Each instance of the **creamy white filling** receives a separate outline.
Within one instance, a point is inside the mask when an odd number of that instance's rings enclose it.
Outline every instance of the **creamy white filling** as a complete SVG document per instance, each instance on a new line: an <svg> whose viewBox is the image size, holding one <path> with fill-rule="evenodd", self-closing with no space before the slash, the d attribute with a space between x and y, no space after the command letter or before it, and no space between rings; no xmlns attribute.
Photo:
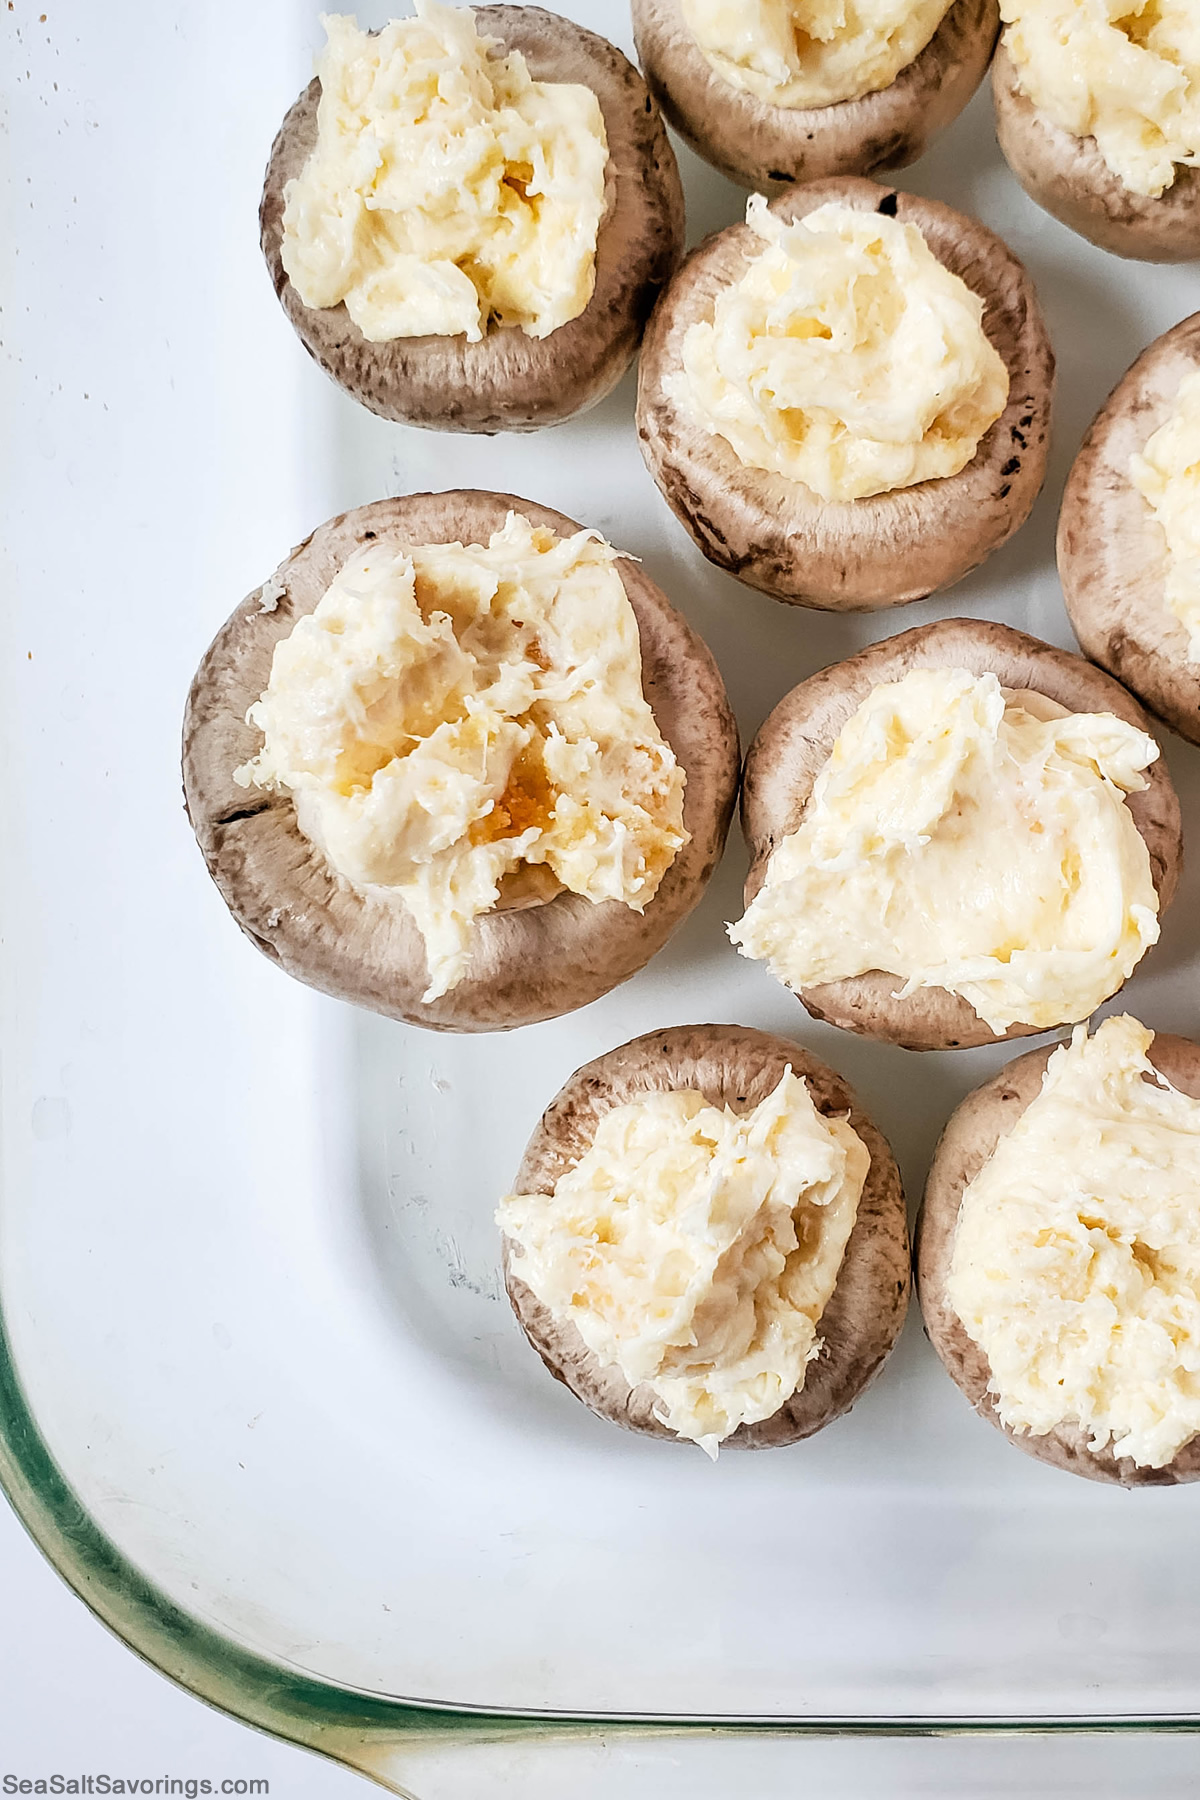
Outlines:
<svg viewBox="0 0 1200 1800"><path fill-rule="evenodd" d="M1007 26L1004 40L1021 85L1035 107L1063 129L1078 137L1093 137L1108 167L1132 193L1157 198L1175 183L1179 167L1200 165L1200 10L1194 0L1001 0L1001 14Z"/></svg>
<svg viewBox="0 0 1200 1800"><path fill-rule="evenodd" d="M1110 714L1070 714L1034 695L1006 695L993 674L977 678L964 670L919 668L874 690L841 729L798 826L772 853L761 890L729 935L740 950L798 990L878 970L897 976L899 995L937 986L962 995L996 1033L1018 1022L1044 1028L1086 1017L1119 987L1160 932L1149 854L1123 797L1146 786L1142 771L1160 755L1153 739Z"/></svg>
<svg viewBox="0 0 1200 1800"><path fill-rule="evenodd" d="M417 0L416 16L368 35L349 16L325 16L328 45L316 63L321 85L316 144L301 173L286 186L281 260L304 304L325 309L343 303L366 339L378 342L416 336L461 334L477 342L492 325L516 327L540 339L585 311L594 290L596 245L604 210L608 144L599 100L587 85L533 81L521 54L499 55L494 40L479 36L472 10Z"/></svg>
<svg viewBox="0 0 1200 1800"><path fill-rule="evenodd" d="M639 629L608 544L587 530L564 540L513 512L485 545L376 546L343 566L318 604L275 648L269 685L248 718L265 738L259 755L234 773L238 783L291 792L301 829L352 886L399 895L424 937L429 971L428 1003L455 986L469 973L475 919L496 906L506 877L534 875L533 898L566 888L593 901L615 900L641 913L688 835L683 826L684 775L643 697Z"/></svg>
<svg viewBox="0 0 1200 1800"><path fill-rule="evenodd" d="M787 225L757 195L749 203L746 222L762 242L742 276L717 296L711 321L697 321L683 337L682 368L671 383L672 396L704 426L727 441L743 464L802 483L826 501L847 501L957 474L972 459L983 435L1005 409L1009 387L1008 369L982 329L983 302L933 255L916 226L832 202Z"/></svg>
<svg viewBox="0 0 1200 1800"><path fill-rule="evenodd" d="M871 1160L865 1145L847 1121L818 1114L805 1084L788 1069L773 1092L748 1113L712 1106L695 1089L650 1093L603 1113L588 1149L548 1194L509 1194L497 1211L497 1222L513 1247L514 1271L560 1323L571 1322L601 1362L619 1369L631 1387L646 1382L658 1398L657 1416L680 1436L695 1441L711 1456L738 1425L770 1417L803 1385L807 1364L819 1352L818 1326L837 1279Z"/></svg>
<svg viewBox="0 0 1200 1800"><path fill-rule="evenodd" d="M1131 460L1129 476L1150 505L1166 540L1165 604L1183 626L1188 636L1188 661L1200 664L1200 369L1184 379L1168 420L1149 438L1142 453Z"/></svg>
<svg viewBox="0 0 1200 1800"><path fill-rule="evenodd" d="M948 10L952 0L680 0L684 20L710 64L723 79L769 105L790 109L820 108L887 88L927 45Z"/></svg>
<svg viewBox="0 0 1200 1800"><path fill-rule="evenodd" d="M1127 1015L1106 1020L1089 1041L1085 1024L1051 1057L1041 1091L962 1194L946 1296L967 1331L987 1356L998 1413L1008 1427L1037 1436L1073 1422L1089 1433L1090 1446L1153 1468L1162 1467L1200 1430L1200 1103L1174 1089L1147 1059L1154 1034Z"/></svg>

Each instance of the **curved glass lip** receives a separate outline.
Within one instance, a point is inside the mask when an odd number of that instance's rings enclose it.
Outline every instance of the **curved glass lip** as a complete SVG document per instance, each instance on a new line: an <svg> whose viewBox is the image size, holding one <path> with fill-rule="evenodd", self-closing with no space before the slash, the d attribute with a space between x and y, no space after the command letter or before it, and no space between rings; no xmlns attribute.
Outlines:
<svg viewBox="0 0 1200 1800"><path fill-rule="evenodd" d="M371 1753L437 1737L443 1742L615 1735L651 1737L686 1734L829 1736L929 1736L1083 1732L1200 1733L1200 1715L1073 1715L1061 1718L832 1718L799 1720L719 1716L579 1714L492 1710L425 1700L384 1697L323 1681L249 1650L180 1606L122 1554L83 1506L54 1459L28 1403L17 1372L0 1308L0 1489L49 1563L98 1619L138 1656L187 1691L243 1723L333 1758L390 1786L398 1785L372 1764Z"/></svg>

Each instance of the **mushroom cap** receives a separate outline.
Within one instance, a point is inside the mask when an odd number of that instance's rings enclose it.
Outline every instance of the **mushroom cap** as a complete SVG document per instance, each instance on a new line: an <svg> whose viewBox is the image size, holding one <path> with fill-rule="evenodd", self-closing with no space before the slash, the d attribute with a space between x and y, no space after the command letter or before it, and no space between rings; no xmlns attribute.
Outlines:
<svg viewBox="0 0 1200 1800"><path fill-rule="evenodd" d="M808 1364L804 1385L770 1418L740 1425L721 1446L770 1447L805 1439L849 1409L888 1356L904 1321L910 1289L910 1261L906 1211L899 1173L888 1145L841 1078L820 1060L787 1039L735 1025L692 1025L648 1033L579 1068L548 1107L531 1138L516 1178L515 1192L547 1194L590 1147L601 1115L648 1092L695 1089L713 1105L749 1112L774 1090L788 1066L805 1081L819 1113L845 1116L870 1151L870 1166L834 1290L819 1320L820 1354ZM654 1437L683 1441L653 1415L657 1398L646 1384L631 1388L617 1367L603 1363L586 1346L572 1321L559 1324L514 1271L505 1239L504 1264L508 1294L520 1324L548 1369L593 1411L619 1425Z"/></svg>
<svg viewBox="0 0 1200 1800"><path fill-rule="evenodd" d="M998 0L954 0L928 44L884 89L824 107L797 109L772 105L725 80L711 65L684 20L680 0L632 0L635 41L648 84L668 120L697 153L738 183L768 194L794 184L840 175L862 175L912 164L963 109L986 73L1000 28Z"/></svg>
<svg viewBox="0 0 1200 1800"><path fill-rule="evenodd" d="M1200 316L1197 312L1151 344L1116 387L1087 432L1066 484L1058 528L1058 567L1069 617L1085 654L1129 687L1151 710L1191 742L1200 744L1200 664L1188 661L1189 633L1166 604L1164 590L1168 564L1165 538L1151 508L1129 476L1130 461L1169 418L1182 380L1200 368Z"/></svg>
<svg viewBox="0 0 1200 1800"><path fill-rule="evenodd" d="M1106 164L1094 137L1077 137L1055 123L1031 101L1018 84L1017 70L1002 37L995 54L992 71L997 137L1009 167L1030 196L1050 214L1094 244L1126 258L1165 263L1189 261L1200 256L1200 169L1178 165L1175 183L1158 198L1134 194Z"/></svg>
<svg viewBox="0 0 1200 1800"><path fill-rule="evenodd" d="M560 422L599 402L617 382L633 358L656 298L680 259L684 241L684 204L678 169L660 114L639 73L608 40L540 7L499 5L474 8L480 34L499 40L506 52L520 51L536 81L583 83L594 90L601 106L608 140L606 210L597 238L594 294L585 312L539 341L516 328L490 329L477 344L460 335L399 338L379 344L366 340L343 305L318 310L303 304L281 261L285 184L299 175L316 141L320 80L314 79L287 113L271 149L260 207L261 246L281 305L310 355L351 396L386 419L418 426L478 433L531 429Z"/></svg>
<svg viewBox="0 0 1200 1800"><path fill-rule="evenodd" d="M786 601L829 610L873 610L913 601L961 579L1010 537L1027 518L1045 477L1055 362L1033 285L1025 268L1000 239L980 223L938 202L856 178L835 178L791 189L771 204L778 217L794 222L829 202L892 215L919 228L934 256L986 302L983 329L1008 368L1011 386L1006 409L982 438L973 459L956 475L849 502L825 502L802 483L743 464L730 444L682 408L666 391L666 378L681 367L683 337L694 323L711 320L718 294L740 278L762 243L746 224L732 226L706 239L685 261L661 300L647 331L640 362L637 420L643 455L660 491L706 557L748 585Z"/></svg>
<svg viewBox="0 0 1200 1800"><path fill-rule="evenodd" d="M745 887L746 905L758 894L774 847L799 826L812 789L840 731L876 686L899 679L914 667L965 668L977 677L992 671L1006 689L1036 691L1072 712L1106 711L1145 731L1150 721L1124 688L1085 660L997 622L950 618L879 642L803 681L779 702L762 726L748 753L743 779L742 822L752 861ZM857 1033L916 1050L970 1047L1038 1033L1043 1028L1016 1024L1003 1034L993 1033L965 998L942 988L922 988L900 999L896 974L874 971L805 989L798 995L811 1015ZM1146 770L1147 788L1125 800L1147 847L1161 914L1174 896L1182 861L1180 805L1163 758Z"/></svg>
<svg viewBox="0 0 1200 1800"><path fill-rule="evenodd" d="M420 999L428 981L423 940L402 899L382 888L358 892L333 871L322 852L300 832L291 795L239 787L232 772L260 750L262 738L245 716L267 686L275 645L319 602L338 570L368 541L409 545L486 541L512 510L564 536L581 529L561 514L512 496L474 490L384 499L330 520L293 552L269 583L244 601L211 644L193 681L184 722L183 769L187 809L211 875L242 931L289 974L330 995L410 1023L454 1031L503 1030L558 1016L598 998L643 967L696 905L722 853L738 782L738 736L719 672L705 644L636 563L622 556L615 564L639 624L643 692L686 777L683 820L690 835L642 915L615 900L596 903L564 891L548 901L479 916L468 975L430 1005Z"/></svg>
<svg viewBox="0 0 1200 1800"><path fill-rule="evenodd" d="M917 1282L926 1333L948 1371L979 1414L998 1428L1016 1447L1032 1457L1094 1480L1125 1485L1170 1485L1200 1478L1200 1434L1190 1440L1164 1468L1139 1467L1130 1459L1088 1449L1089 1434L1076 1424L1064 1423L1041 1437L1015 1431L1001 1423L988 1388L992 1375L987 1357L969 1334L945 1297L962 1194L1041 1090L1042 1076L1057 1043L1017 1057L993 1078L970 1093L952 1115L941 1136L931 1165L916 1231ZM1179 1091L1200 1100L1200 1046L1180 1037L1156 1034L1148 1058Z"/></svg>

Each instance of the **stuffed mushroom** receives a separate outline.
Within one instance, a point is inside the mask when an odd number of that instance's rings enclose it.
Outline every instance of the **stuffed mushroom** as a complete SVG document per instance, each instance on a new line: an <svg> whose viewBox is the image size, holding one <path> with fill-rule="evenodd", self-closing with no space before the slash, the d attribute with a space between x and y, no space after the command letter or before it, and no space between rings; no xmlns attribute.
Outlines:
<svg viewBox="0 0 1200 1800"><path fill-rule="evenodd" d="M746 9L724 0L632 0L635 39L645 75L667 118L698 153L737 182L768 194L798 182L907 167L964 108L988 69L999 27L998 0L871 0L852 9L823 9L811 0L774 0Z"/></svg>
<svg viewBox="0 0 1200 1800"><path fill-rule="evenodd" d="M510 496L467 491L386 499L337 518L313 534L232 616L204 657L191 689L183 733L186 804L210 872L239 925L281 968L325 992L411 1023L455 1031L504 1029L563 1014L598 997L643 967L697 902L722 851L738 779L738 739L720 676L707 648L636 564L559 514Z"/></svg>
<svg viewBox="0 0 1200 1800"><path fill-rule="evenodd" d="M1024 267L987 228L936 202L848 177L796 187L769 205L759 195L750 200L746 222L709 238L685 263L659 303L639 363L638 426L644 458L667 502L709 560L778 599L826 609L876 609L917 599L961 579L1025 521L1045 476L1054 362L1036 295Z"/></svg>
<svg viewBox="0 0 1200 1800"><path fill-rule="evenodd" d="M648 1436L696 1442L712 1456L723 1446L768 1447L805 1439L848 1409L883 1363L903 1323L909 1292L908 1234L900 1178L889 1148L837 1074L792 1042L742 1027L706 1025L670 1028L636 1039L578 1070L548 1108L531 1139L511 1193L499 1208L508 1292L519 1321L547 1368L599 1416Z"/></svg>
<svg viewBox="0 0 1200 1800"><path fill-rule="evenodd" d="M1171 1484L1200 1478L1200 1400L1195 1377L1200 1337L1200 1047L1188 1040L1152 1033L1130 1016L1106 1019L1091 1037L1081 1025L1068 1042L1022 1055L962 1102L942 1134L929 1175L917 1236L918 1292L928 1336L952 1377L978 1411L1027 1454L1081 1476L1130 1486Z"/></svg>
<svg viewBox="0 0 1200 1800"><path fill-rule="evenodd" d="M1200 48L1192 0L1139 0L1124 11L1092 0L1000 0L1005 27L992 67L997 134L1009 166L1032 198L1056 218L1097 245L1122 256L1156 262L1178 262L1200 257Z"/></svg>
<svg viewBox="0 0 1200 1800"><path fill-rule="evenodd" d="M1200 314L1195 314L1152 344L1123 378L1089 429L1066 486L1058 530L1058 563L1068 614L1083 649L1185 738L1200 744Z"/></svg>
<svg viewBox="0 0 1200 1800"><path fill-rule="evenodd" d="M309 353L351 396L387 419L442 429L487 433L554 424L594 404L614 386L635 354L647 316L683 250L683 202L678 170L658 111L637 72L608 41L540 7L498 5L469 9L418 0L416 16L368 35L349 17L330 16L317 76L287 114L270 155L260 210L262 248L281 304Z"/></svg>
<svg viewBox="0 0 1200 1800"><path fill-rule="evenodd" d="M804 681L779 703L752 744L743 778L743 824L753 863L745 888L746 912L729 933L742 954L764 963L820 1019L912 1049L968 1047L1077 1022L1116 992L1158 937L1160 916L1174 894L1181 862L1180 811L1174 788L1141 709L1119 685L1087 662L999 624L951 619L885 641Z"/></svg>

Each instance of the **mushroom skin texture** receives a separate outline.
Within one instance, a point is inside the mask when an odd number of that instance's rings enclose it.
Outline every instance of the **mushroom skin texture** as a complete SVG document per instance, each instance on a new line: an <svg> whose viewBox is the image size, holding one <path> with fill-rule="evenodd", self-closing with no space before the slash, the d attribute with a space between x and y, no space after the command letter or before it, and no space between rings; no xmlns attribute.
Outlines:
<svg viewBox="0 0 1200 1800"><path fill-rule="evenodd" d="M523 55L534 80L583 83L595 91L603 113L609 149L605 213L597 239L595 291L585 312L539 341L514 328L489 330L477 344L462 335L401 338L378 344L365 339L343 305L318 310L304 305L283 268L281 253L285 185L298 176L316 141L320 81L315 77L285 116L270 153L259 212L262 249L281 305L309 354L350 396L387 420L436 429L488 434L557 424L595 405L615 386L637 351L646 320L683 253L684 203L678 168L660 115L640 75L617 48L596 34L540 7L498 5L474 8L480 33Z"/></svg>
<svg viewBox="0 0 1200 1800"><path fill-rule="evenodd" d="M1157 198L1133 193L1107 165L1093 137L1076 137L1038 110L1019 86L1016 67L1001 37L991 71L997 136L1007 163L1024 189L1044 210L1095 245L1126 258L1163 263L1185 262L1200 257L1200 169L1179 164L1174 184Z"/></svg>
<svg viewBox="0 0 1200 1800"><path fill-rule="evenodd" d="M377 888L363 894L344 881L298 827L292 796L235 785L232 774L261 748L261 733L246 723L246 712L267 686L275 646L320 600L338 570L369 540L391 543L486 542L511 510L564 536L581 528L557 512L511 496L475 490L385 499L332 519L292 552L267 585L249 596L215 637L193 681L183 726L183 770L186 807L210 873L239 926L254 944L288 973L325 993L409 1023L450 1031L505 1030L565 1014L600 997L643 967L696 905L722 853L737 789L739 762L737 731L719 672L708 648L637 564L623 556L616 563L640 633L643 693L687 778L683 821L692 838L676 856L643 915L614 900L597 903L565 891L539 902L515 884L515 902L478 917L471 969L460 983L431 1004L420 999L428 984L423 939L400 897Z"/></svg>
<svg viewBox="0 0 1200 1800"><path fill-rule="evenodd" d="M842 728L875 686L897 680L914 667L964 668L977 676L992 671L1005 689L1038 691L1071 712L1108 711L1142 730L1150 730L1146 715L1123 687L1083 659L997 622L952 619L902 632L808 678L784 697L765 721L747 754L742 791L742 824L752 862L744 889L747 906L759 891L774 847L799 826L812 789ZM1040 1027L1018 1024L994 1034L964 997L942 988L921 988L901 1000L895 992L902 983L894 973L873 971L803 990L798 997L812 1016L856 1033L915 1050L966 1048L1039 1033ZM1147 789L1124 797L1148 850L1161 916L1175 893L1182 862L1181 818L1178 798L1162 757L1146 770Z"/></svg>
<svg viewBox="0 0 1200 1800"><path fill-rule="evenodd" d="M834 1291L819 1320L820 1353L808 1366L804 1384L773 1416L739 1426L720 1447L764 1448L793 1443L813 1434L849 1409L885 1361L904 1322L910 1291L910 1258L906 1211L899 1172L889 1146L840 1077L823 1062L787 1039L737 1025L694 1025L652 1031L579 1068L547 1108L526 1149L513 1191L548 1193L589 1148L601 1115L648 1092L695 1088L712 1104L749 1112L774 1090L788 1066L806 1081L818 1112L846 1116L871 1153L870 1167ZM570 1321L560 1324L515 1272L505 1239L504 1268L507 1291L519 1323L548 1370L596 1414L630 1430L675 1442L685 1441L653 1416L657 1398L646 1384L631 1388L619 1369L598 1360Z"/></svg>
<svg viewBox="0 0 1200 1800"><path fill-rule="evenodd" d="M1006 408L980 441L974 457L957 475L847 502L825 502L800 482L743 464L729 443L688 415L666 390L667 376L680 369L683 338L693 323L711 319L717 294L740 278L761 242L744 223L707 238L686 260L661 299L647 332L640 361L637 424L644 459L665 500L707 558L746 584L784 601L834 611L877 610L914 601L963 578L1024 524L1045 478L1055 361L1032 281L1014 254L985 226L935 201L848 176L795 187L771 203L773 212L790 223L830 202L896 217L919 228L935 257L986 302L983 329L1008 368L1011 386Z"/></svg>
<svg viewBox="0 0 1200 1800"><path fill-rule="evenodd" d="M946 1290L960 1205L964 1191L1039 1093L1048 1061L1058 1042L1015 1058L991 1080L972 1091L951 1116L936 1148L916 1229L916 1261L918 1293L927 1336L951 1376L977 1411L1028 1456L1093 1480L1125 1486L1163 1486L1200 1479L1200 1434L1184 1445L1170 1463L1161 1468L1139 1466L1130 1459L1088 1449L1089 1433L1076 1424L1065 1423L1040 1436L1016 1432L1001 1422L988 1387L992 1376L988 1359L947 1302ZM1200 1097L1200 1045L1179 1037L1156 1033L1148 1058L1177 1089L1195 1099Z"/></svg>
<svg viewBox="0 0 1200 1800"><path fill-rule="evenodd" d="M1057 559L1067 612L1085 654L1132 690L1152 712L1192 743L1200 744L1200 664L1188 661L1189 634L1163 598L1168 560L1163 533L1148 502L1130 479L1129 464L1171 414L1181 381L1200 368L1200 316L1197 312L1151 344L1116 387L1087 432L1066 484L1058 528Z"/></svg>
<svg viewBox="0 0 1200 1800"><path fill-rule="evenodd" d="M684 20L679 0L632 0L635 42L646 79L666 118L699 155L740 185L772 195L795 183L900 168L912 164L963 109L986 74L1000 28L998 0L954 0L927 46L883 89L823 107L798 109L772 105L726 81L707 59Z"/></svg>

